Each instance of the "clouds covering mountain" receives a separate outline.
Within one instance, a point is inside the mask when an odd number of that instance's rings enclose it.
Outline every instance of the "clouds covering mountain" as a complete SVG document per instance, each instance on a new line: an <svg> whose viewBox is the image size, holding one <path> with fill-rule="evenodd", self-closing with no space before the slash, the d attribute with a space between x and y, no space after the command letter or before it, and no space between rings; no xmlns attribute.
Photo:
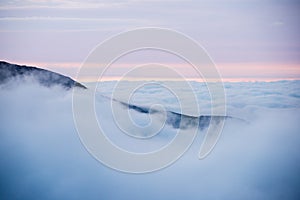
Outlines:
<svg viewBox="0 0 300 200"><path fill-rule="evenodd" d="M169 167L153 173L136 175L118 172L107 167L98 162L86 151L77 134L74 124L72 106L72 93L66 91L63 87L41 86L38 81L34 82L25 81L23 85L18 83L14 88L0 87L0 199L137 199L225 199L256 199L260 200L267 199L299 199L300 171L300 157L299 153L300 137L299 133L300 107L300 81L263 82L249 83L225 83L227 102L227 113L232 116L236 116L246 119L251 123L244 125L232 120L227 120L219 141L210 155L201 161L197 157L198 152L205 135L205 130L199 130L194 142L189 150L179 160ZM171 126L165 126L159 134L150 139L137 139L124 134L114 122L114 117L111 112L111 101L103 96L110 96L116 83L112 82L104 82L96 92L95 111L98 121L106 135L112 142L119 147L132 152L142 153L154 151L163 147L171 142L176 135L177 130ZM137 91L131 104L114 103L121 109L128 107L133 121L139 125L146 125L151 121L147 112L153 102L161 104L168 110L179 113L175 97L162 88L155 85L147 85ZM205 108L209 107L210 99L204 83L191 82L197 97L202 113L206 113ZM118 118L126 118L121 114ZM89 90L82 90L83 94ZM184 96L185 90L180 92Z"/></svg>

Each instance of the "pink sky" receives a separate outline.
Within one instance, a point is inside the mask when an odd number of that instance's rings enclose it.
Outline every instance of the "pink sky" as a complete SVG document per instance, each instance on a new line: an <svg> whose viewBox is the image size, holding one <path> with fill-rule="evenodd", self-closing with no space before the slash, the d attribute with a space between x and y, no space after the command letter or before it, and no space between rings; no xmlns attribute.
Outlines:
<svg viewBox="0 0 300 200"><path fill-rule="evenodd" d="M221 76L227 80L261 80L300 79L300 42L299 37L300 1L214 0L191 1L187 0L167 1L150 1L146 0L140 1L123 0L116 3L109 1L85 1L81 0L71 1L39 1L25 0L12 3L7 0L2 0L0 4L0 60L26 65L32 65L55 71L74 78L79 68L92 50L103 41L119 33L141 27L157 27L166 28L178 31L192 38L204 47L216 64ZM145 53L116 63L111 74L107 78L118 77L131 63L140 62L147 63L151 62L167 64L179 70L191 79L195 78L193 71L177 60L164 55L149 54Z"/></svg>
<svg viewBox="0 0 300 200"><path fill-rule="evenodd" d="M281 64L239 63L221 63L216 65L216 67L224 81L265 81L288 80L300 80L300 64ZM69 76L76 79L77 75L77 71L81 68L82 63L61 63L23 62L9 61L14 63L33 66L36 66L53 71ZM133 63L131 64L112 64L110 67L110 73L103 77L102 80L114 80L119 79L119 77L131 67L137 65ZM171 63L166 64L176 70L188 79L201 81L202 79L195 74L195 72L190 65ZM97 80L97 77L91 77L89 79L79 81L93 81Z"/></svg>

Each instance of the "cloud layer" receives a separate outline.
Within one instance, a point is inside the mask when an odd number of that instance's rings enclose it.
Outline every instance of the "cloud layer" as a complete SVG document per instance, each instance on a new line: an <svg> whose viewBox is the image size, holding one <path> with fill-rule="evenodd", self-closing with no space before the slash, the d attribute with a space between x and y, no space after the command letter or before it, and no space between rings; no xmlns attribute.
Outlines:
<svg viewBox="0 0 300 200"><path fill-rule="evenodd" d="M0 156L2 160L0 170L1 182L1 188L0 192L3 199L81 199L85 198L92 199L200 199L298 199L300 180L299 174L300 162L299 150L300 138L299 132L300 108L300 92L299 81L283 81L268 83L263 82L251 83L225 83L229 114L247 119L250 123L246 126L233 122L226 123L221 137L216 147L210 155L203 160L198 160L197 155L205 132L200 132L192 146L187 153L172 166L154 173L135 175L117 172L104 166L95 160L83 147L76 132L73 120L71 102L72 94L58 87L46 88L31 82L17 86L12 83L1 87L0 110ZM117 144L132 151L150 151L168 143L173 137L175 133L172 128L166 128L163 133L150 140L145 140L139 143L122 133L110 119L110 104L107 100L96 97L96 106L99 123L111 133L110 137ZM153 101L159 102L169 109L178 109L175 99L171 94L161 88L151 85L137 91L133 99L134 103L149 105ZM209 101L208 91L202 83L191 82L200 101L200 107L209 107ZM98 93L107 95L112 92L113 82L104 82L105 87L100 87ZM132 118L138 123L146 123L147 116L136 115Z"/></svg>

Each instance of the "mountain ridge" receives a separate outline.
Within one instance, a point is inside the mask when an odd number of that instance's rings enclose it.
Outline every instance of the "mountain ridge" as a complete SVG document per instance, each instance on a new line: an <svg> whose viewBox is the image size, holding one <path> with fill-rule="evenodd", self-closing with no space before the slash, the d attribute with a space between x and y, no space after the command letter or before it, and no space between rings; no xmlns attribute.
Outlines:
<svg viewBox="0 0 300 200"><path fill-rule="evenodd" d="M48 70L32 66L22 65L13 64L5 61L0 61L0 84L4 84L13 79L14 78L19 78L23 79L27 76L30 76L40 84L46 87L51 87L55 85L59 85L68 90L74 87L78 87L83 89L87 89L87 87L80 83L67 76Z"/></svg>

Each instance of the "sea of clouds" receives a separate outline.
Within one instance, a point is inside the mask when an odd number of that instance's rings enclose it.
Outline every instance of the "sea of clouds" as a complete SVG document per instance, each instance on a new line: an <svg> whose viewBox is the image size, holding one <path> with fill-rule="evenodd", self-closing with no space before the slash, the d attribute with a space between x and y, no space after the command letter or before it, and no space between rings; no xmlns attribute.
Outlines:
<svg viewBox="0 0 300 200"><path fill-rule="evenodd" d="M244 120L248 123L240 123L236 121L226 121L222 134L216 146L207 158L198 160L199 149L205 135L205 131L200 131L191 147L177 162L166 168L155 172L143 174L130 174L116 171L105 166L92 157L82 144L76 131L72 110L72 91L67 91L58 86L49 88L44 87L32 81L22 82L15 81L0 86L0 156L1 160L0 171L0 199L7 199L252 199L299 199L300 195L300 88L300 81L250 82L224 83L226 102L227 114ZM129 151L138 152L145 152L154 150L168 144L176 134L176 130L171 127L165 126L157 136L146 140L140 140L129 136L121 132L114 122L111 112L111 102L102 96L112 97L115 82L104 82L98 85L95 97L95 105L98 121L107 136L117 145ZM132 97L132 104L150 107L153 103L162 105L168 110L180 112L180 103L170 91L159 84L148 84L136 90ZM198 100L200 110L200 114L209 114L211 102L209 92L204 83L190 82L194 93ZM151 122L148 115L135 112L129 111L133 122L142 126ZM180 94L186 98L185 105L189 110L189 97L183 89ZM180 84L173 81L174 87L180 88Z"/></svg>

